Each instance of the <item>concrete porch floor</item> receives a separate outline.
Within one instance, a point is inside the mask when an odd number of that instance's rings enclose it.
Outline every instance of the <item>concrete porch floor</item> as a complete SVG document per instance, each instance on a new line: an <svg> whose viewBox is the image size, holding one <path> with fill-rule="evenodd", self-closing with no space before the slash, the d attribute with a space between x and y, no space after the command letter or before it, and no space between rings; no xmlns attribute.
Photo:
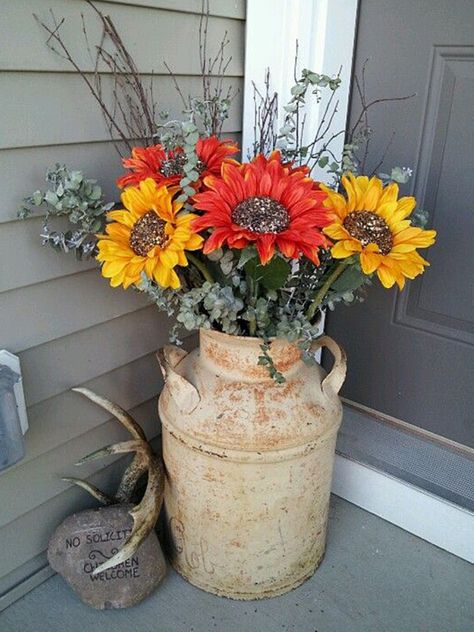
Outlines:
<svg viewBox="0 0 474 632"><path fill-rule="evenodd" d="M313 578L297 589L281 597L265 601L237 602L212 596L188 584L171 570L158 591L141 604L128 610L102 612L93 610L80 603L61 578L54 576L0 614L0 632L84 632L90 630L101 632L245 632L471 632L474 628L474 572L471 565L334 496L330 516L328 547L325 559Z"/></svg>

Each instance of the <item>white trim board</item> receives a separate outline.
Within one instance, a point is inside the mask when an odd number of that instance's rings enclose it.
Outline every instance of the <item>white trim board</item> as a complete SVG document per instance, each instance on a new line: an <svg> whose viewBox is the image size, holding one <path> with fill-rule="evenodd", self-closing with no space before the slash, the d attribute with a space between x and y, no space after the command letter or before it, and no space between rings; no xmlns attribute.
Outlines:
<svg viewBox="0 0 474 632"><path fill-rule="evenodd" d="M253 122L254 110L252 80L261 89L266 68L271 70L271 88L279 94L280 106L284 104L294 83L293 70L296 39L299 43L299 67L335 75L342 65L342 85L338 92L340 103L336 125L340 130L345 127L349 100L358 4L357 0L248 0L247 5L244 90L243 153L244 160L253 140ZM460 557L474 562L473 514L464 509L411 484L356 461L336 455L333 490L335 494ZM311 111L306 127L309 134L316 129L324 102ZM342 152L342 136L338 148ZM321 177L321 173L315 172L314 177Z"/></svg>
<svg viewBox="0 0 474 632"><path fill-rule="evenodd" d="M294 83L294 63L297 41L298 45L298 72L305 68L332 76L340 73L342 83L337 92L338 106L331 129L336 130L345 129L349 103L352 66L357 22L358 0L247 0L242 141L242 159L246 160L254 138L254 97L253 83L263 91L265 72L270 69L270 89L278 93L280 116L284 113L282 107L291 97L290 91ZM320 103L312 102L312 109L307 111L305 127L305 139L314 138L327 98L324 94ZM331 145L334 155L342 155L344 138L341 134ZM323 180L324 172L318 166L312 173L313 178ZM321 333L324 329L325 313L320 322ZM321 359L321 351L317 351L317 361ZM278 123L283 124L282 117Z"/></svg>
<svg viewBox="0 0 474 632"><path fill-rule="evenodd" d="M294 63L296 44L298 40L298 64L299 72L304 68L334 76L341 70L341 85L337 92L338 110L333 120L332 130L345 129L349 102L352 65L357 19L358 0L247 0L242 151L242 156L246 160L248 149L252 146L254 118L253 81L260 90L263 86L266 69L270 68L271 89L278 93L280 110L291 97L290 90L294 83ZM307 112L305 137L313 138L325 105L324 96L319 104L313 103L312 110ZM331 146L336 155L342 153L344 140L342 134ZM323 172L317 168L312 175L317 179L322 179Z"/></svg>
<svg viewBox="0 0 474 632"><path fill-rule="evenodd" d="M332 490L334 494L461 558L474 564L474 514L462 508L399 479L361 463L336 454Z"/></svg>

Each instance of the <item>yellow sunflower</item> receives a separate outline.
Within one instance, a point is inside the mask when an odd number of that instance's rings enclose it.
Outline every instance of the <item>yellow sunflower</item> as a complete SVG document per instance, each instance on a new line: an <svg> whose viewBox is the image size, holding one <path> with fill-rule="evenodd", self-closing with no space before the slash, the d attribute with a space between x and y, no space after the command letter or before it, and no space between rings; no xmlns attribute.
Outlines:
<svg viewBox="0 0 474 632"><path fill-rule="evenodd" d="M106 225L105 235L99 235L97 260L103 263L101 272L103 276L110 279L110 286L115 287L121 285L126 289L131 285L140 281L142 273L164 288L170 287L175 289L180 287L180 280L174 269L177 266L188 266L185 250L196 250L202 247L203 238L193 232L190 226L191 221L197 218L196 214L180 213L183 204L172 198L180 188L176 187L159 186L152 178L141 181L138 186L127 188L120 197L125 208L109 212L106 218L112 221Z"/></svg>
<svg viewBox="0 0 474 632"><path fill-rule="evenodd" d="M435 242L436 231L412 226L408 218L416 206L415 197L403 197L398 199L398 184L391 183L384 187L382 181L376 177L356 176L350 173L342 177L342 183L346 192L346 197L323 185L320 187L328 194L324 204L332 215L333 223L323 229L323 232L336 242L331 249L332 256L337 259L343 259L359 253L362 271L366 274L376 272L383 286L390 289L395 283L403 290L406 278L412 279L421 274L429 263L420 256L415 249L429 247Z"/></svg>

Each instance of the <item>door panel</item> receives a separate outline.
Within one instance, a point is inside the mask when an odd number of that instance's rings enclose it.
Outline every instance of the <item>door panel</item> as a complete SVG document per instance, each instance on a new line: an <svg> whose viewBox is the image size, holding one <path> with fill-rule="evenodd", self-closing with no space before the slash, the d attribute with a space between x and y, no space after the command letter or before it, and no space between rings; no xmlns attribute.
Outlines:
<svg viewBox="0 0 474 632"><path fill-rule="evenodd" d="M437 244L424 253L431 265L423 276L408 285L403 292L382 290L375 281L366 303L332 313L328 317L328 331L346 347L349 355L349 372L343 396L464 444L474 446L473 418L474 400L474 259L473 255L474 213L474 2L465 0L398 0L361 0L355 70L360 75L365 60L371 58L365 69L368 99L417 94L403 103L387 103L374 110L370 122L374 134L369 155L368 171L376 165L393 130L397 133L387 153L383 172L396 165L413 167L414 177L401 193L416 195L420 207L430 212L430 225L438 231ZM351 104L351 119L355 120L361 110L354 93Z"/></svg>

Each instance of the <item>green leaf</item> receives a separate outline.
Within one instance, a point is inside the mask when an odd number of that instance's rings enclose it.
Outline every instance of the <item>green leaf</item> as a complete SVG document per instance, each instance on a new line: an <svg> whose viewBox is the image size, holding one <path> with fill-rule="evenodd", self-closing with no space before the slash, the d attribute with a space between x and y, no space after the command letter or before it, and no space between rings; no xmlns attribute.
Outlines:
<svg viewBox="0 0 474 632"><path fill-rule="evenodd" d="M94 185L91 192L90 196L92 200L98 200L100 199L102 195L102 191L100 186L98 185Z"/></svg>
<svg viewBox="0 0 474 632"><path fill-rule="evenodd" d="M100 231L102 227L102 223L101 220L97 219L92 224L90 230L91 233L96 233Z"/></svg>
<svg viewBox="0 0 474 632"><path fill-rule="evenodd" d="M262 265L258 257L254 257L247 262L244 267L247 274L254 280L262 284L262 286L269 290L276 290L282 287L285 283L290 273L291 269L290 264L288 263L280 257L274 256L272 260L266 265Z"/></svg>
<svg viewBox="0 0 474 632"><path fill-rule="evenodd" d="M186 145L190 145L194 146L197 142L199 138L199 134L197 131L186 135Z"/></svg>
<svg viewBox="0 0 474 632"><path fill-rule="evenodd" d="M41 191L38 190L34 192L32 196L32 202L35 206L39 206L42 204L43 200L43 196L41 192Z"/></svg>
<svg viewBox="0 0 474 632"><path fill-rule="evenodd" d="M45 201L52 206L54 206L58 201L58 197L53 191L49 190L46 193L45 197Z"/></svg>
<svg viewBox="0 0 474 632"><path fill-rule="evenodd" d="M329 157L327 156L322 156L318 162L319 167L322 168L326 167L329 161Z"/></svg>
<svg viewBox="0 0 474 632"><path fill-rule="evenodd" d="M255 249L252 247L247 247L243 249L242 248L240 255L239 260L237 265L238 269L242 269L248 261L255 257L256 257Z"/></svg>
<svg viewBox="0 0 474 632"><path fill-rule="evenodd" d="M184 121L182 124L182 128L184 132L184 133L188 134L193 132L197 129L193 121L189 120L188 121Z"/></svg>
<svg viewBox="0 0 474 632"><path fill-rule="evenodd" d="M306 89L305 85L297 84L291 88L291 94L294 96L299 96L303 94L306 90Z"/></svg>
<svg viewBox="0 0 474 632"><path fill-rule="evenodd" d="M318 84L318 83L320 80L320 75L316 73L310 72L307 76L308 80L313 84Z"/></svg>
<svg viewBox="0 0 474 632"><path fill-rule="evenodd" d="M357 289L365 282L367 277L362 272L357 265L352 265L347 267L347 268L342 274L332 285L333 290L339 293L343 293Z"/></svg>
<svg viewBox="0 0 474 632"><path fill-rule="evenodd" d="M196 161L192 161L190 160L184 164L183 171L187 174L192 171L193 171L196 164L197 164L197 159Z"/></svg>

